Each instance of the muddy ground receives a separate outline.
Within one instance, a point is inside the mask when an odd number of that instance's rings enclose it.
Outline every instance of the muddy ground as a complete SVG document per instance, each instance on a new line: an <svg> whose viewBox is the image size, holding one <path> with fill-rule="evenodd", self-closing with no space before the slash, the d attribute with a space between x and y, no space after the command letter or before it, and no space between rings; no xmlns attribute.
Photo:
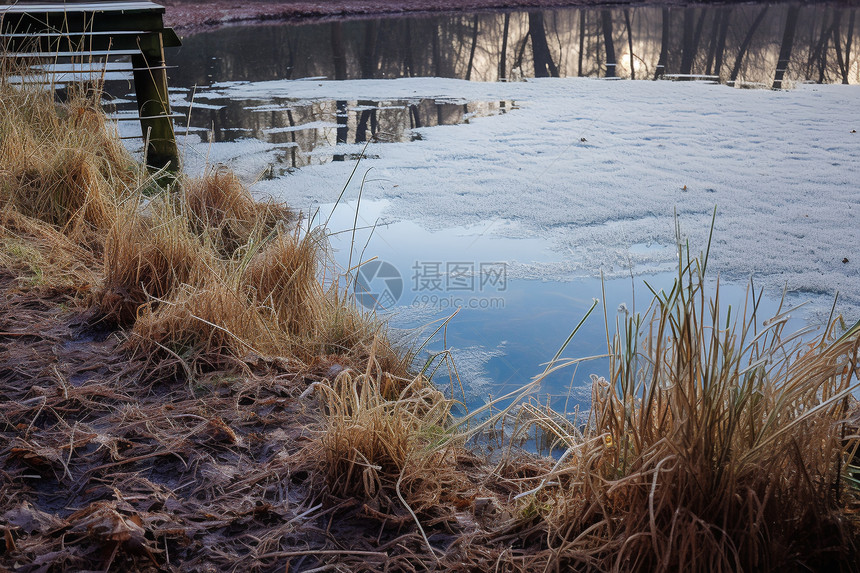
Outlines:
<svg viewBox="0 0 860 573"><path fill-rule="evenodd" d="M456 484L442 496L443 503L418 514L436 556L432 555L412 516L379 497L372 500L331 496L325 486L314 444L323 428L321 406L306 389L341 368L337 356L324 356L309 365L250 357L229 367L189 376L178 357L142 355L127 351L127 332L100 323L67 292L21 288L20 279L0 268L0 540L0 572L98 571L379 571L472 570L475 562L492 562L510 548L510 542L478 542L512 517L501 513L494 501L508 498L520 488L510 477L522 478L531 465L537 473L547 468L531 463L517 463L517 477L495 473L484 459L462 448L451 452L449 462Z"/></svg>

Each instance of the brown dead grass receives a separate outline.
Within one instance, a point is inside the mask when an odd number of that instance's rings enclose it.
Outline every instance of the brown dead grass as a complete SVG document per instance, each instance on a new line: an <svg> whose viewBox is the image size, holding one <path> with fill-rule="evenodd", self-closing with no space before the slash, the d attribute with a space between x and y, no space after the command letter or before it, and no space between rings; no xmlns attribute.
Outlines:
<svg viewBox="0 0 860 573"><path fill-rule="evenodd" d="M69 103L59 108L53 103L51 91L35 89L19 90L2 82L0 89L2 116L0 151L0 202L24 214L61 228L68 236L87 242L110 225L112 202L116 197L129 194L139 182L142 172L123 147L114 126L107 123L104 114L97 107L96 95L81 91L72 93Z"/></svg>
<svg viewBox="0 0 860 573"><path fill-rule="evenodd" d="M107 234L103 264L104 281L97 301L105 317L122 325L133 325L138 316L138 311L144 304L155 305L169 296L174 289L205 276L208 270L207 262L211 263L214 258L189 230L185 220L172 206L168 196L160 196L150 202L147 209L143 210L136 201L117 206L116 217Z"/></svg>
<svg viewBox="0 0 860 573"><path fill-rule="evenodd" d="M268 310L276 327L299 341L310 343L315 339L325 311L325 301L323 288L319 281L320 260L326 239L321 231L302 234L299 228L289 232L279 231L257 252L253 254L242 272L240 280L257 307Z"/></svg>
<svg viewBox="0 0 860 573"><path fill-rule="evenodd" d="M0 208L0 266L14 273L18 287L30 289L45 287L71 293L72 298L81 299L88 297L99 281L97 258L93 253L55 228L26 216L11 208Z"/></svg>
<svg viewBox="0 0 860 573"><path fill-rule="evenodd" d="M214 277L194 287L183 284L172 290L169 297L156 303L150 301L140 309L132 331L131 347L149 354L165 350L194 365L205 365L208 370L228 367L221 358L239 359L251 353L273 355L288 346L278 331L269 329L265 316L240 292Z"/></svg>
<svg viewBox="0 0 860 573"><path fill-rule="evenodd" d="M209 171L204 177L190 179L182 185L182 199L193 232L211 243L216 252L227 258L232 257L236 249L246 245L254 238L261 240L273 233L279 225L283 227L297 219L297 215L285 206L274 202L263 202L255 200L246 188L232 172L222 166Z"/></svg>
<svg viewBox="0 0 860 573"><path fill-rule="evenodd" d="M393 375L400 379L411 380L410 369L413 356L409 350L399 345L386 336L386 325L371 314L350 303L346 296L335 288L326 291L325 312L318 328L317 341L319 352L326 354L339 354L358 364L369 364L374 375L385 373ZM382 385L381 390L385 391L384 398L393 399L403 387L402 383L397 385Z"/></svg>
<svg viewBox="0 0 860 573"><path fill-rule="evenodd" d="M367 372L360 374L345 369L329 384L320 385L327 408L327 429L320 442L325 460L323 469L330 492L335 496L373 499L380 495L395 497L403 477L425 474L430 467L439 467L444 452L436 448L434 442L444 442L449 428L451 403L427 379L416 377L410 381L392 380L390 374L371 375ZM383 398L386 385L404 389L392 399ZM403 488L411 491L414 480L410 478ZM434 503L431 495L424 505ZM389 506L392 502L390 498L385 500Z"/></svg>
<svg viewBox="0 0 860 573"><path fill-rule="evenodd" d="M844 471L857 439L846 439L849 393L857 387L860 323L844 333L805 343L785 331L785 315L761 322L756 315L757 297L751 293L748 307L728 320L717 295L705 296L704 267L697 258L683 265L673 291L656 294L648 317L632 316L620 323L609 349L610 369L608 378L594 376L589 419L561 425L542 412L535 422L549 429L565 451L554 467L536 478L517 496L520 520L508 530L539 546L531 567L549 570L581 569L607 571L727 571L854 570L857 531L847 507L857 502L843 487Z"/></svg>

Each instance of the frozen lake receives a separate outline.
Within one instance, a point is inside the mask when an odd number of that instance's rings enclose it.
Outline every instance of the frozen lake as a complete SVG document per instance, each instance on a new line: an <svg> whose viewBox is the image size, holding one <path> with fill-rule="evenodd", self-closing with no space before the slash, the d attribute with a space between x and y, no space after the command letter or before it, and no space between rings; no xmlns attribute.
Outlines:
<svg viewBox="0 0 860 573"><path fill-rule="evenodd" d="M612 331L617 313L645 309L650 298L644 281L657 288L670 287L677 255L674 217L694 253L705 249L713 210L717 213L710 268L712 279L721 276L723 304L742 305L747 279L766 290L763 317L773 313L784 288L790 305L810 301L797 317L816 325L825 322L837 290L846 321L856 321L860 307L860 152L860 117L857 50L851 44L855 8L744 5L708 8L561 10L535 14L518 13L233 27L185 38L182 50L169 55L174 109L192 116L180 146L191 175L216 162L232 166L260 196L273 196L325 222L341 196L328 225L341 267L378 257L361 268L359 302L384 307L395 327L433 329L460 307L446 333L470 406L524 384L552 356L595 299L603 299L600 276L605 276L606 308ZM554 376L541 391L561 410L572 388L571 408L601 362ZM606 336L601 305L565 353L580 356L604 353ZM695 79L699 81L616 81L631 78ZM441 349L442 332L429 348Z"/></svg>

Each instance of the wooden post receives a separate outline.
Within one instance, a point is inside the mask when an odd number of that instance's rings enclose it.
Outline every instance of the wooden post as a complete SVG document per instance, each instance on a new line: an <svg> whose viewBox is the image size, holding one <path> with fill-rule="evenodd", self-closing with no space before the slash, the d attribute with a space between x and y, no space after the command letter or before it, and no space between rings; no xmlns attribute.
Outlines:
<svg viewBox="0 0 860 573"><path fill-rule="evenodd" d="M133 74L142 133L146 144L146 161L149 166L160 169L166 167L170 171L179 171L180 165L170 108L162 36L159 32L139 37L141 54L132 56Z"/></svg>

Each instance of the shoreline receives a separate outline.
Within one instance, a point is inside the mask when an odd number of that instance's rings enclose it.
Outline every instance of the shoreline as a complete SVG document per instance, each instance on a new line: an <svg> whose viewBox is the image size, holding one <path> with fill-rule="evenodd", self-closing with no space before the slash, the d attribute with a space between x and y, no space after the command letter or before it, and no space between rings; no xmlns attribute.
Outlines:
<svg viewBox="0 0 860 573"><path fill-rule="evenodd" d="M280 2L269 0L255 0L238 7L233 3L222 0L207 2L199 0L168 0L162 3L166 7L165 24L182 33L194 34L227 25L260 23L272 21L298 22L323 21L339 18L355 19L381 17L431 15L462 13L581 7L597 7L642 6L654 4L664 6L682 6L688 3L678 0L667 0L657 3L646 1L568 0L373 0L366 2L355 0L333 0L329 1L287 0Z"/></svg>

